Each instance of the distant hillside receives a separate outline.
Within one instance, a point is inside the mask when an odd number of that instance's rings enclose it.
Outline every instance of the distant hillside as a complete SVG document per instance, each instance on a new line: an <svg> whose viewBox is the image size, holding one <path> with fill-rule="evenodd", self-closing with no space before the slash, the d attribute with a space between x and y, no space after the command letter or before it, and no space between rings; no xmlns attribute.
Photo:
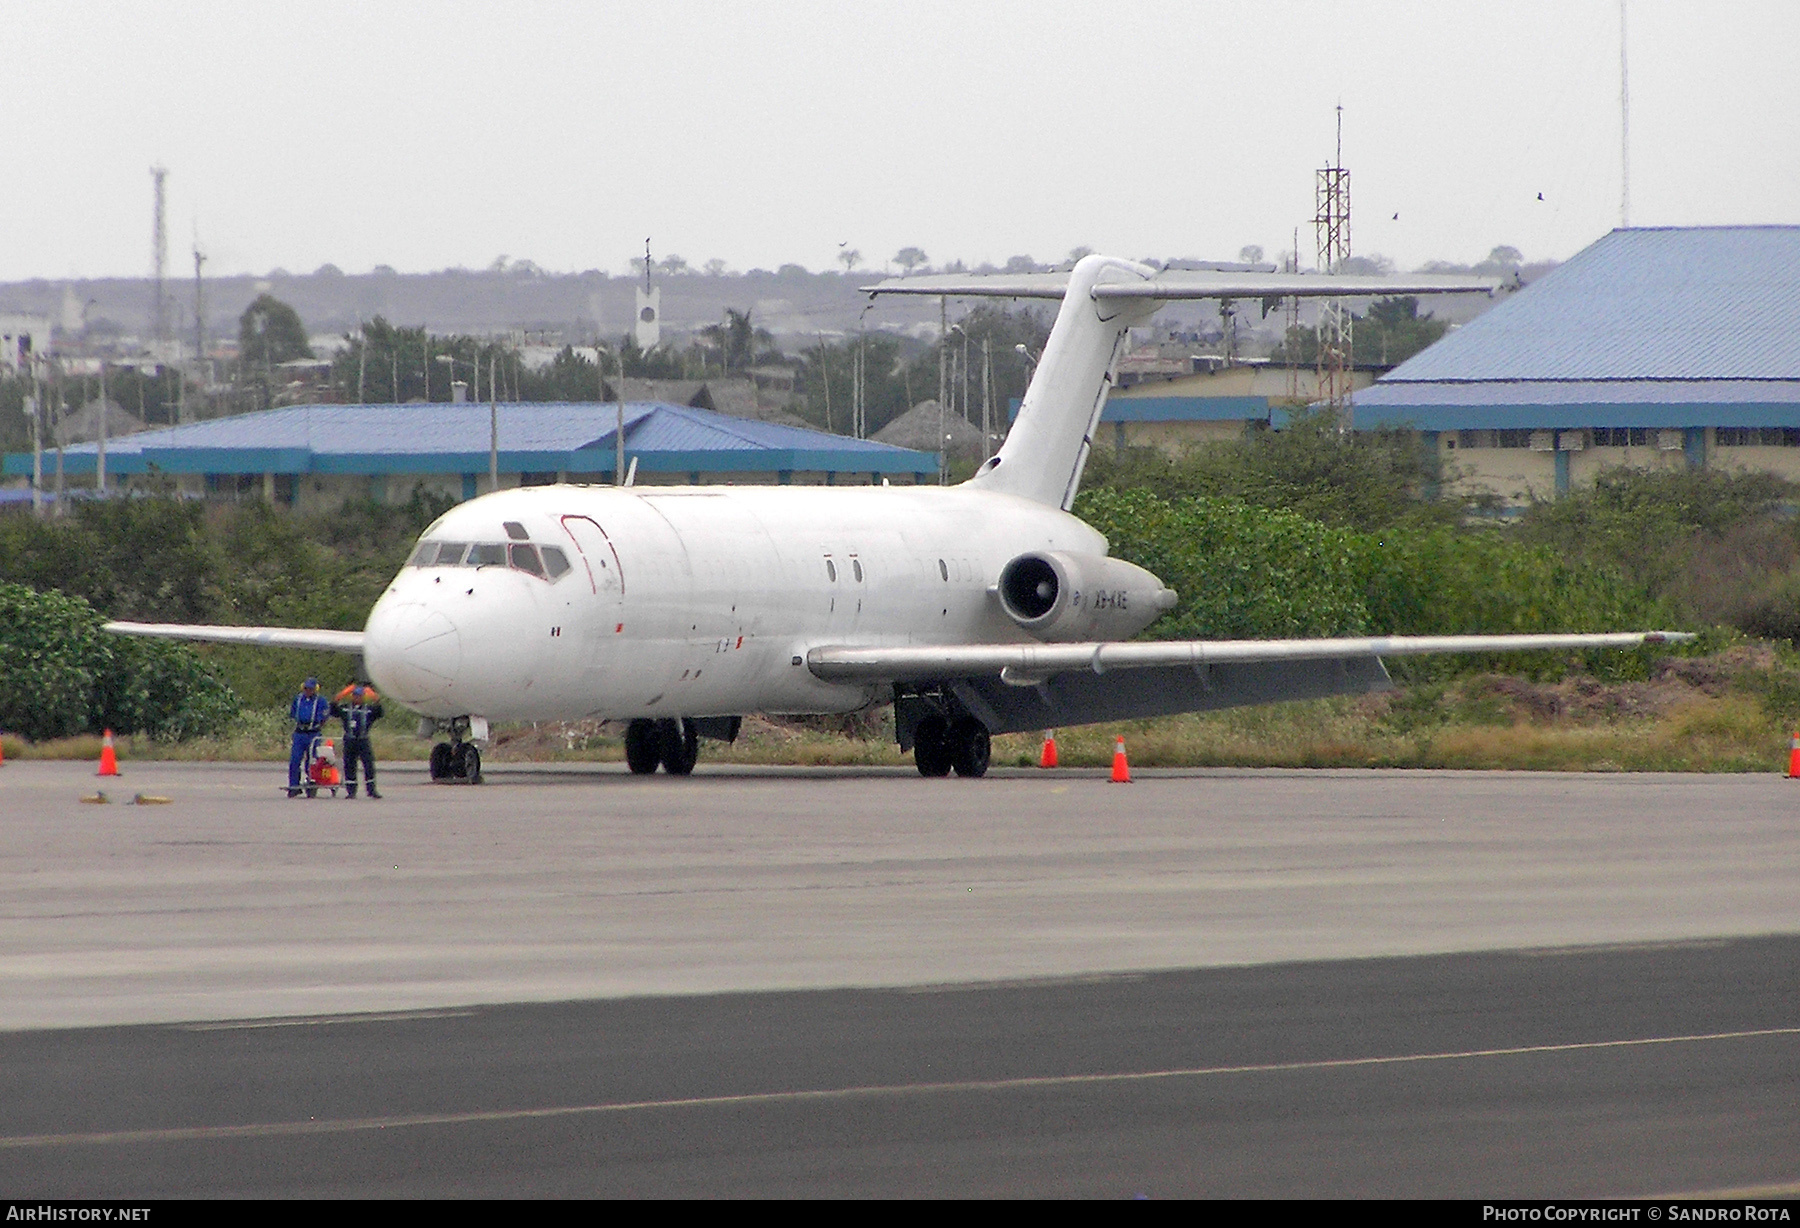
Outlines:
<svg viewBox="0 0 1800 1228"><path fill-rule="evenodd" d="M259 293L268 292L294 307L312 334L341 333L378 314L399 325L428 327L434 333L552 332L573 343L592 336L596 328L609 337L626 333L634 319L636 278L599 273L561 274L451 270L424 274L374 273L348 276L329 266L310 274L207 278L204 291L208 333L213 338L236 336L238 316ZM867 300L856 288L882 279L882 272L813 273L788 265L781 271L718 276L697 274L657 276L665 327L681 333L721 321L726 307L752 310L754 323L787 340L854 330ZM0 284L0 312L23 312L61 318L66 302L77 312L92 299L87 318L96 330L144 338L153 326L153 282L143 278L42 280ZM936 304L886 299L868 317L869 328L910 328L936 321ZM193 280L168 282L171 315L187 336L193 331Z"/></svg>
<svg viewBox="0 0 1800 1228"><path fill-rule="evenodd" d="M268 292L295 308L311 335L342 334L378 314L403 327L423 326L438 334L547 334L527 339L580 344L596 332L615 338L631 328L635 314L636 277L600 273L552 274L527 266L501 271L448 270L422 274L345 274L328 265L313 273L209 278L204 285L209 338L236 339L239 315L258 294ZM868 299L857 290L884 277L880 270L814 273L790 264L779 271L718 275L690 273L657 276L665 330L678 335L721 321L726 308L751 311L755 326L768 329L790 352L818 344L819 334L840 336L859 327L934 336L938 304L928 299L884 298L863 318ZM66 310L78 318L85 303L92 337L147 338L152 326L153 283L143 278L0 282L0 313L18 312L62 318ZM1210 304L1179 304L1165 313L1165 326L1216 335L1217 311ZM1282 317L1276 312L1265 318L1239 307L1240 340L1266 348L1281 337ZM192 337L194 292L192 280L170 279L170 315L183 337ZM1453 323L1463 323L1492 304L1476 296L1460 296L1426 307ZM1534 265L1521 270L1529 281L1554 265Z"/></svg>

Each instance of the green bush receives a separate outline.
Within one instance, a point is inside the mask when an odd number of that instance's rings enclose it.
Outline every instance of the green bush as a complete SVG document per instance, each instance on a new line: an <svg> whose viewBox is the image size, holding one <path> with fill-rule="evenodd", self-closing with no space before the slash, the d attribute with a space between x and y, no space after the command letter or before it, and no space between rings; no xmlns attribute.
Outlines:
<svg viewBox="0 0 1800 1228"><path fill-rule="evenodd" d="M1268 638L1352 635L1365 631L1368 613L1361 594L1356 535L1288 512L1253 507L1241 501L1204 497L1168 501L1146 490L1099 489L1082 494L1075 512L1108 537L1113 554L1150 569L1178 592L1179 604L1147 632L1153 638Z"/></svg>
<svg viewBox="0 0 1800 1228"><path fill-rule="evenodd" d="M1110 539L1112 553L1155 572L1181 595L1177 607L1146 632L1147 638L1278 638L1377 634L1430 635L1639 630L1668 625L1668 616L1643 590L1607 567L1572 563L1552 550L1511 539L1500 532L1411 527L1370 534L1334 528L1289 512L1211 497L1164 499L1149 491L1102 488L1082 494L1075 511ZM1498 668L1536 674L1565 670L1567 654L1508 655L1406 666L1407 673L1420 676L1478 668ZM1587 654L1586 667L1612 673L1642 673L1641 654Z"/></svg>
<svg viewBox="0 0 1800 1228"><path fill-rule="evenodd" d="M103 620L85 600L0 582L0 727L35 740L106 730L175 739L220 731L239 711L239 699L183 645L111 635L102 629Z"/></svg>

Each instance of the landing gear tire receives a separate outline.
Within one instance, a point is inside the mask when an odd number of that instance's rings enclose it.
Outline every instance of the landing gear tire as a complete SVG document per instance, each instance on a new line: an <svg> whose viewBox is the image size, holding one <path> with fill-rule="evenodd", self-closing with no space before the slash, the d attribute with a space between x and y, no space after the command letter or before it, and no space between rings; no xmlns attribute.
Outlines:
<svg viewBox="0 0 1800 1228"><path fill-rule="evenodd" d="M453 771L453 753L451 745L446 742L441 742L433 746L430 757L429 770L430 778L434 781L442 780L451 776Z"/></svg>
<svg viewBox="0 0 1800 1228"><path fill-rule="evenodd" d="M945 777L952 769L953 764L949 724L940 716L933 715L926 717L917 724L913 733L915 762L919 773L926 777Z"/></svg>
<svg viewBox="0 0 1800 1228"><path fill-rule="evenodd" d="M698 760L698 737L692 721L684 720L665 720L657 723L660 742L660 760L666 772L673 775L686 775L692 772Z"/></svg>
<svg viewBox="0 0 1800 1228"><path fill-rule="evenodd" d="M629 721L624 740L626 762L632 774L647 775L655 772L662 758L661 739L657 722L645 718Z"/></svg>
<svg viewBox="0 0 1800 1228"><path fill-rule="evenodd" d="M457 778L467 783L481 783L481 757L478 747L471 743L464 742L454 746L452 754L452 774Z"/></svg>
<svg viewBox="0 0 1800 1228"><path fill-rule="evenodd" d="M955 722L949 730L948 752L952 767L959 777L976 778L984 776L989 768L991 756L991 740L987 729L980 721L972 717L965 717Z"/></svg>

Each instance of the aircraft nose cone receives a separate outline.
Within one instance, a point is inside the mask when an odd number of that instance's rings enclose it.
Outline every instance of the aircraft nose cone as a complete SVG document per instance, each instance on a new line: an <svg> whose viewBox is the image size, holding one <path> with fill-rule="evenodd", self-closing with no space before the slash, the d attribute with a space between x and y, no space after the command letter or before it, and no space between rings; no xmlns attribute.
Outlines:
<svg viewBox="0 0 1800 1228"><path fill-rule="evenodd" d="M365 634L366 665L382 690L401 702L416 705L430 702L447 694L457 676L461 661L461 643L457 628L445 613L422 604L404 604L380 611Z"/></svg>

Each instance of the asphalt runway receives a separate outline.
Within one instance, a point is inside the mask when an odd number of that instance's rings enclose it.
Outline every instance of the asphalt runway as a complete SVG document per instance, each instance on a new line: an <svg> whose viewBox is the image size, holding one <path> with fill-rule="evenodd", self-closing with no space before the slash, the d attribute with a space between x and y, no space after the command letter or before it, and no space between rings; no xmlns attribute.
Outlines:
<svg viewBox="0 0 1800 1228"><path fill-rule="evenodd" d="M593 767L497 769L485 788L430 786L417 771L386 770L383 801L286 801L273 766L126 764L123 779L97 783L86 765L13 761L0 768L0 1188L37 1197L201 1193L1614 1194L1798 1187L1800 1046L1800 786L1776 777L1358 772L1147 772L1127 788L1094 773L1015 771L973 783L876 770L706 768L686 781ZM140 791L174 799L160 807L78 804L99 783L119 802Z"/></svg>
<svg viewBox="0 0 1800 1228"><path fill-rule="evenodd" d="M948 1196L1635 1197L1740 1191L1800 1193L1800 1021L1794 1010L1800 939L1786 937L1597 951L1421 957L1139 974L1072 982L918 990L835 990L489 1007L408 1017L20 1032L0 1035L0 1188L29 1197L336 1196Z"/></svg>

